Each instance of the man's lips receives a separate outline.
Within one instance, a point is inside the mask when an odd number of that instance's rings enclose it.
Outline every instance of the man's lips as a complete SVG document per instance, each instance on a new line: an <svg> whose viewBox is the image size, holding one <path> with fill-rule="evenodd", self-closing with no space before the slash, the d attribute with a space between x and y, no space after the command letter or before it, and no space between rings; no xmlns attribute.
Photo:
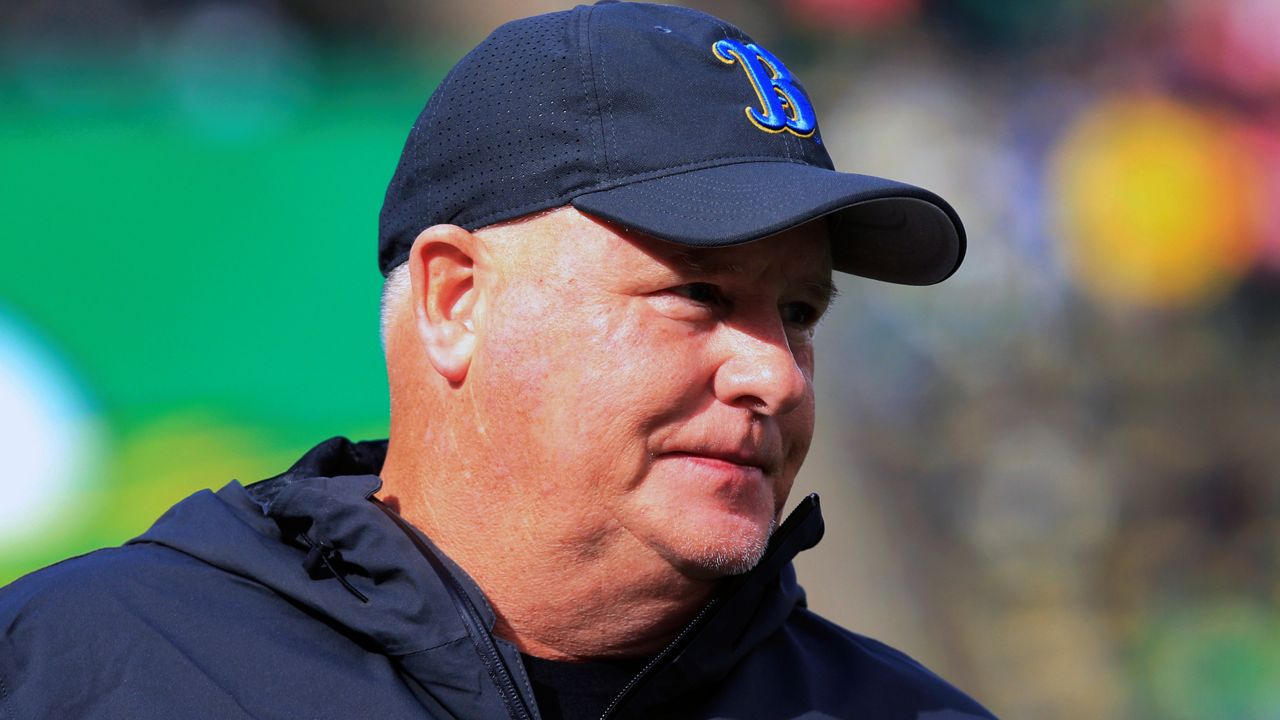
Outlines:
<svg viewBox="0 0 1280 720"><path fill-rule="evenodd" d="M699 450L679 450L660 453L658 458L667 458L686 459L711 465L730 466L738 468L751 468L759 470L766 474L771 474L771 469L777 464L772 462L766 457L760 454L731 451Z"/></svg>

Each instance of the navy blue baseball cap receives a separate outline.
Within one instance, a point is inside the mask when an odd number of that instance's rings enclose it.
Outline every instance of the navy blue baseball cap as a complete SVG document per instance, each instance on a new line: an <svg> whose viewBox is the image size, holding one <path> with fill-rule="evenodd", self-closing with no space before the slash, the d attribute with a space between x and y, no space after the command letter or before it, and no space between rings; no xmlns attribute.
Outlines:
<svg viewBox="0 0 1280 720"><path fill-rule="evenodd" d="M405 260L420 231L442 222L475 229L565 205L632 230L685 246L727 246L759 239L821 217L828 217L835 269L894 283L928 285L949 277L964 259L965 233L956 211L936 194L914 186L877 177L835 171L805 89L781 60L732 25L704 13L672 6L618 2L601 3L505 23L472 50L445 76L413 126L386 195L380 218L379 264L384 276Z"/></svg>

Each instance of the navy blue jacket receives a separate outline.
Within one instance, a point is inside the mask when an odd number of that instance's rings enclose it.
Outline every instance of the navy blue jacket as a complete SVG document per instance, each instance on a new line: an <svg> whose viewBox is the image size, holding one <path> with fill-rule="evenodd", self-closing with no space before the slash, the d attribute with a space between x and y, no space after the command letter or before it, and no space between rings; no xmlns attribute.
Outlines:
<svg viewBox="0 0 1280 720"><path fill-rule="evenodd" d="M0 591L0 719L171 718L475 718L538 717L517 648L489 634L495 616L476 585L417 532L373 500L386 445L334 438L312 450L284 475L246 487L234 482L217 492L202 491L176 504L148 532L120 547L101 550L32 573ZM802 501L776 534L762 563L749 574L729 579L710 606L618 697L609 717L844 718L899 720L951 720L992 717L981 706L903 654L845 630L808 611L789 560L821 539L823 528L816 495Z"/></svg>

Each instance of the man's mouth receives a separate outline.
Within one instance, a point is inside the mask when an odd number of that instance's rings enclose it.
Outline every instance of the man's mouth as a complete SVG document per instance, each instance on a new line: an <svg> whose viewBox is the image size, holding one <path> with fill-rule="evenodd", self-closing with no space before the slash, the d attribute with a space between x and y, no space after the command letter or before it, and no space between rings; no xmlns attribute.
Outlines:
<svg viewBox="0 0 1280 720"><path fill-rule="evenodd" d="M713 467L718 466L728 469L732 468L741 469L755 469L766 475L772 474L772 469L777 464L770 461L764 454L729 450L682 450L661 453L658 457L677 458L682 458L705 464Z"/></svg>

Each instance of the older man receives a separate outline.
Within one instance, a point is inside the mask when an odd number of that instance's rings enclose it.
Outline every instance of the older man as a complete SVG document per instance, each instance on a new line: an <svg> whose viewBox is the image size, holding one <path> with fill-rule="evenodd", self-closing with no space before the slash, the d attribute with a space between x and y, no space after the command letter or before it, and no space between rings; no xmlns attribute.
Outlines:
<svg viewBox="0 0 1280 720"><path fill-rule="evenodd" d="M390 443L327 441L276 479L192 495L131 543L63 563L22 579L0 593L0 717L114 718L711 717L989 718L973 701L896 650L833 625L807 609L789 562L823 533L816 497L810 496L777 525L814 431L813 332L832 298L832 268L896 282L929 284L953 273L964 252L963 230L949 205L917 187L832 170L807 95L782 62L736 29L710 16L669 6L605 4L515 22L499 29L457 65L433 96L410 135L383 208L379 260L386 278L382 321L391 394Z"/></svg>

